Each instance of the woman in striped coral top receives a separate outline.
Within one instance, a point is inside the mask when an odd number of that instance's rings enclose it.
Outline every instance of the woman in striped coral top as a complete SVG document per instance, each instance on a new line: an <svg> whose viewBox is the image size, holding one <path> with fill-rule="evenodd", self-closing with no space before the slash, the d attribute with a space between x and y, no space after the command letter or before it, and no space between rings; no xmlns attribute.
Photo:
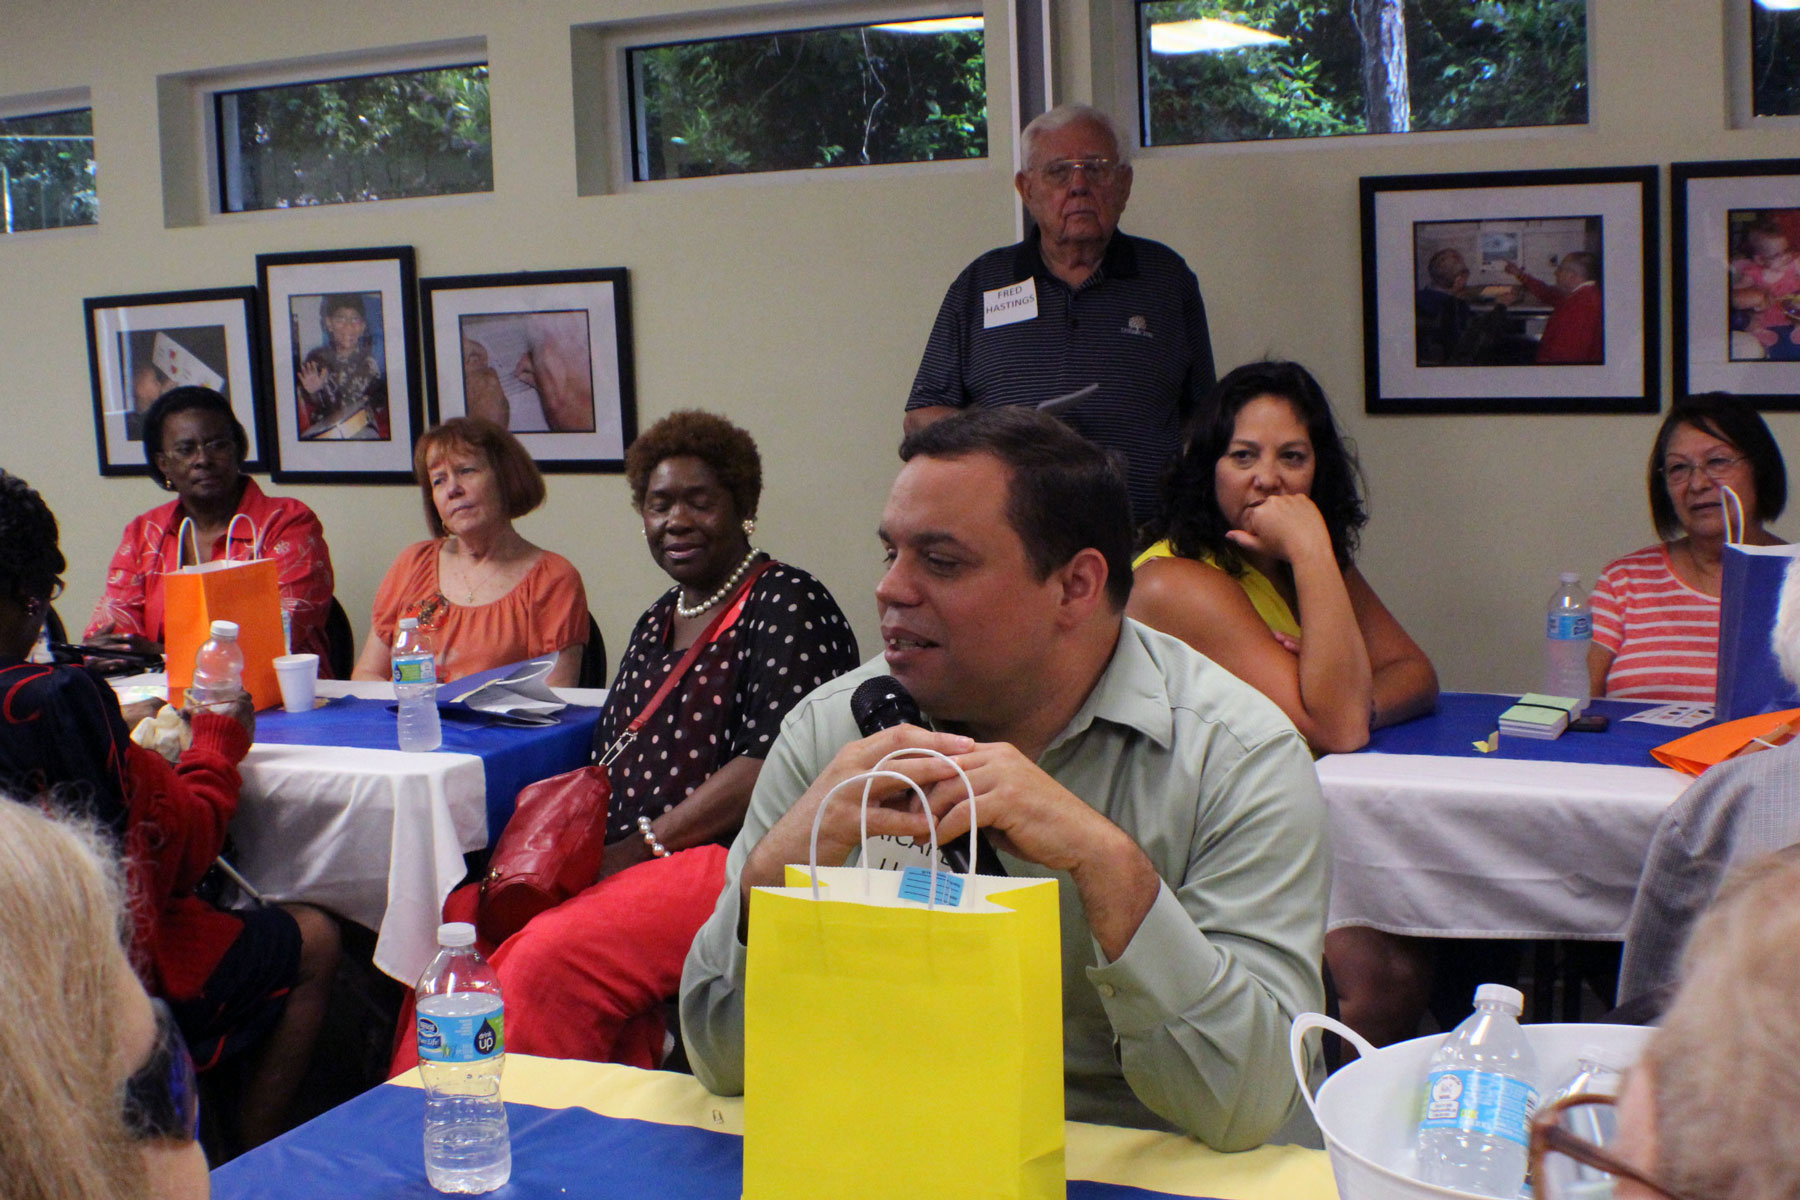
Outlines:
<svg viewBox="0 0 1800 1200"><path fill-rule="evenodd" d="M1713 703L1716 685L1721 561L1726 538L1724 488L1735 491L1745 511L1743 542L1766 546L1780 541L1763 527L1783 511L1788 486L1782 453L1758 413L1742 402L1717 392L1677 401L1662 424L1648 465L1648 488L1652 517L1662 543L1621 557L1606 568L1592 593L1593 637L1589 665L1594 695L1621 698Z"/></svg>

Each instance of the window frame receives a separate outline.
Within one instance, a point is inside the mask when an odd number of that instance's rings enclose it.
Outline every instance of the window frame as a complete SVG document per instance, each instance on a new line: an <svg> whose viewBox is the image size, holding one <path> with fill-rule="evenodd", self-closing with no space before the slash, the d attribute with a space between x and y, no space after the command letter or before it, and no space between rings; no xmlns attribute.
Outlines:
<svg viewBox="0 0 1800 1200"><path fill-rule="evenodd" d="M842 174L859 179L878 178L897 172L986 170L997 160L1009 161L1015 139L1017 103L1012 90L1012 0L809 0L803 3L740 8L684 17L663 16L576 26L572 31L579 192L584 195L724 187L767 186ZM631 50L674 44L973 14L982 16L986 71L988 152L984 157L930 161L755 171L680 179L636 179L636 166L645 135L633 101L634 80L629 60ZM591 126L606 132L596 137Z"/></svg>
<svg viewBox="0 0 1800 1200"><path fill-rule="evenodd" d="M86 87L74 87L0 97L0 120L54 116L84 110L89 113L91 125L95 109L90 89ZM100 228L100 217L97 212L94 222L77 225L62 225L0 233L0 246L22 237L68 236L94 232ZM89 134L92 139L90 158L95 165L96 195L98 191L98 147L97 134Z"/></svg>
<svg viewBox="0 0 1800 1200"><path fill-rule="evenodd" d="M190 185L200 191L191 198L192 220L179 220L175 213L184 207L165 180L165 200L170 225L276 219L295 212L315 212L320 208L359 208L366 204L463 202L493 196L495 190L328 205L234 211L226 208L224 131L219 128L218 97L223 93L315 83L325 83L345 79L481 65L488 67L491 87L493 70L486 37L478 37L303 57L272 63L216 69L159 78L159 91L163 112L165 163L168 159L171 101L188 109L184 126L198 161Z"/></svg>
<svg viewBox="0 0 1800 1200"><path fill-rule="evenodd" d="M1595 126L1594 106L1595 54L1595 0L1585 0L1587 37L1586 47L1589 106L1588 121L1577 124L1525 125L1463 130L1409 130L1403 133L1357 133L1337 135L1144 145L1145 114L1149 102L1146 65L1150 50L1139 24L1140 0L1112 4L1108 18L1113 48L1104 87L1123 132L1133 141L1133 158L1179 157L1224 151L1239 153L1303 153L1305 148L1345 147L1361 137L1381 139L1377 145L1449 144L1491 140L1586 136ZM1101 94L1104 84L1097 75L1095 91ZM1744 22L1747 37L1748 17Z"/></svg>

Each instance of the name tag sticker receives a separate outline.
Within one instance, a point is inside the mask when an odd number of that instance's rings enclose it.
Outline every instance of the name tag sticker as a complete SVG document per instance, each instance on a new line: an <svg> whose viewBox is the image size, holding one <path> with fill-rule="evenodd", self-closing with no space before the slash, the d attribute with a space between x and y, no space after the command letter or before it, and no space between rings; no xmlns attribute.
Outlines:
<svg viewBox="0 0 1800 1200"><path fill-rule="evenodd" d="M1028 279L1019 283L983 292L984 316L984 329L990 329L1037 318L1038 312L1035 279Z"/></svg>

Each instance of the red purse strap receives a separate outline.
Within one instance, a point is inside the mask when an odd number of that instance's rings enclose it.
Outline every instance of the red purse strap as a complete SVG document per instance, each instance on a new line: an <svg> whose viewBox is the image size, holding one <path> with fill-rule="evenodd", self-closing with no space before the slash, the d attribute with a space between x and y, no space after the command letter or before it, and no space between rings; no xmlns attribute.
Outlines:
<svg viewBox="0 0 1800 1200"><path fill-rule="evenodd" d="M773 558L767 558L752 569L734 594L691 645L642 710L631 722L601 758L598 765L607 766L630 744L704 650L740 611L743 598L762 573L774 564Z"/></svg>

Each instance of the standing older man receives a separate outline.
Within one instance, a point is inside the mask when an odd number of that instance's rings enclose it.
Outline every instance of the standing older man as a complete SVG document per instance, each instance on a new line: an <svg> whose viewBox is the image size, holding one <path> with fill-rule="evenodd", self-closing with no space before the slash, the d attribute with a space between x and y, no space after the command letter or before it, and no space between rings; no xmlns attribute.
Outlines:
<svg viewBox="0 0 1800 1200"><path fill-rule="evenodd" d="M1021 136L1024 167L1014 183L1036 226L1022 243L984 253L956 279L945 296L908 399L905 426L908 433L966 406L1035 405L1097 384L1097 391L1063 414L1080 433L1125 456L1133 515L1141 522L1154 513L1156 480L1178 444L1181 423L1216 380L1207 322L1196 278L1179 255L1163 244L1115 232L1133 186L1127 148L1111 118L1088 105L1059 106L1028 123Z"/></svg>
<svg viewBox="0 0 1800 1200"><path fill-rule="evenodd" d="M1286 1044L1293 1015L1323 1003L1320 964L1329 875L1322 801L1306 743L1271 701L1180 642L1122 617L1130 589L1130 533L1123 479L1110 457L1051 418L1030 410L1004 409L943 420L907 437L880 531L889 564L876 591L886 654L812 693L790 713L767 759L727 864L726 888L686 960L681 997L683 1031L698 1078L717 1093L742 1091L747 917L750 888L780 883L783 864L807 861L812 818L830 787L904 745L950 754L969 773L982 821L1012 874L1060 881L1066 1101L1070 1119L1184 1131L1221 1150L1254 1147L1274 1134L1297 1104ZM934 729L903 725L861 738L849 706L856 685L888 670L914 695ZM908 759L899 766L926 788L944 841L967 831L967 795L941 760ZM853 860L860 845L856 805L827 806L817 861L830 866ZM906 792L890 788L886 807L869 811L870 834L925 841L928 827Z"/></svg>

